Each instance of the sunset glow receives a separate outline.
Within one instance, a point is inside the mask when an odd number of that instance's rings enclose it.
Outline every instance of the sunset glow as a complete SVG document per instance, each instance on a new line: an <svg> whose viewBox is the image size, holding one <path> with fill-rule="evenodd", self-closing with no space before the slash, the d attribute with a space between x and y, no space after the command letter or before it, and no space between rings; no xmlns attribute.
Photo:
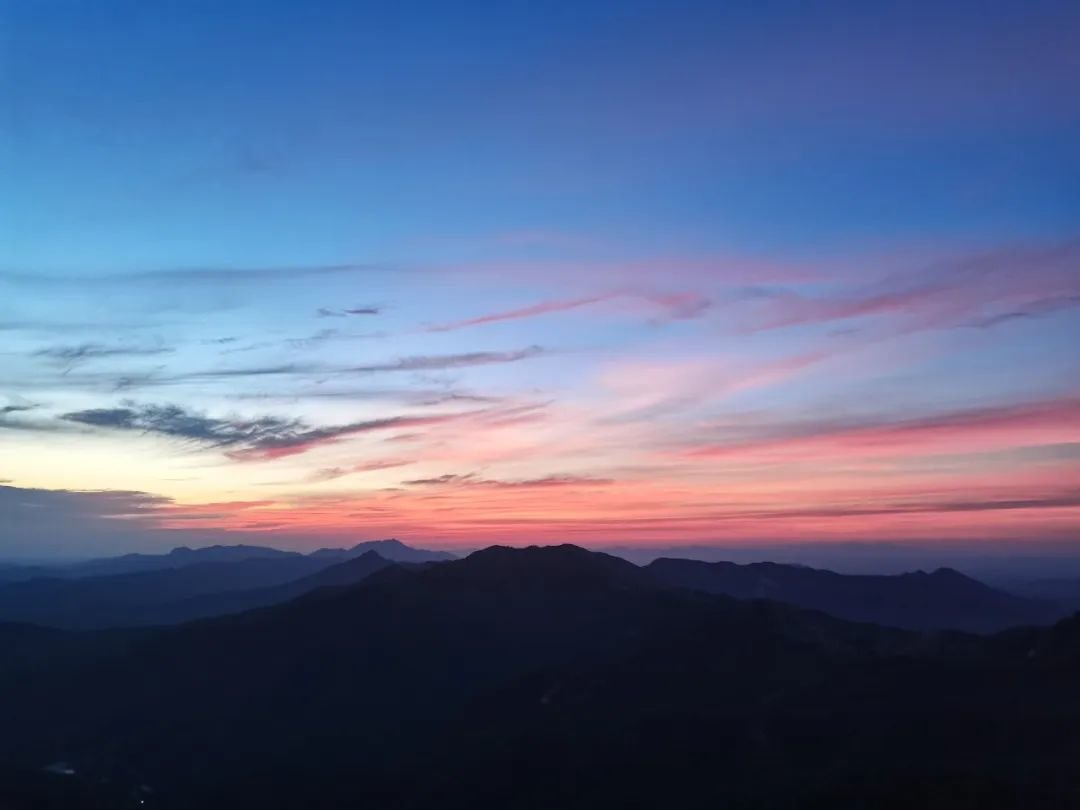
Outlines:
<svg viewBox="0 0 1080 810"><path fill-rule="evenodd" d="M28 557L167 548L192 538L301 548L388 536L435 548L534 543L738 543L835 540L1068 542L1080 538L1080 216L1080 16L1065 4L1033 4L1021 26L990 3L975 13L928 5L885 20L825 9L767 16L750 5L575 5L559 13L515 5L466 22L446 3L418 15L390 6L265 4L258 15L189 14L180 26L169 3L127 17L91 2L52 17L42 3L15 4L9 74L33 87L4 115L0 237L0 514L14 529L1 556Z"/></svg>

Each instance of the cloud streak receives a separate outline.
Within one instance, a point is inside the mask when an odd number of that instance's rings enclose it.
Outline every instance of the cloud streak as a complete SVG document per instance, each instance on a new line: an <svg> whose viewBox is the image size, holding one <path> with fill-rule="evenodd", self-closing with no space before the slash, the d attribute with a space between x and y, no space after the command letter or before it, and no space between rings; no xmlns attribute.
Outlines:
<svg viewBox="0 0 1080 810"><path fill-rule="evenodd" d="M444 370L484 365L513 363L543 355L545 350L536 344L519 350L511 351L487 351L445 355L423 355L404 357L391 362L349 367L344 371L363 373L381 373L407 371L421 371Z"/></svg>
<svg viewBox="0 0 1080 810"><path fill-rule="evenodd" d="M105 285L182 284L237 284L300 280L330 276L346 276L390 272L400 272L401 268L372 264L347 263L326 265L301 265L281 267L243 267L239 268L217 267L170 268L90 275L64 274L52 275L34 272L0 272L0 282L30 287L91 287Z"/></svg>
<svg viewBox="0 0 1080 810"><path fill-rule="evenodd" d="M797 519L820 518L856 518L860 517L936 513L958 513L1054 509L1070 509L1080 507L1080 490L1057 490L1029 497L950 500L930 500L918 502L828 507L815 509L776 510L741 513L735 516L741 519Z"/></svg>
<svg viewBox="0 0 1080 810"><path fill-rule="evenodd" d="M406 466L414 464L415 460L403 459L382 459L344 467L340 466L321 468L312 473L307 480L312 483L320 483L338 479L352 474L378 471Z"/></svg>
<svg viewBox="0 0 1080 810"><path fill-rule="evenodd" d="M615 483L614 479L579 475L559 474L529 479L513 479L507 480L480 478L474 472L464 474L446 474L435 477L403 481L402 484L410 486L463 486L472 488L504 490L545 489L567 487L607 486Z"/></svg>
<svg viewBox="0 0 1080 810"><path fill-rule="evenodd" d="M494 323L532 318L543 315L573 310L611 300L617 296L613 294L600 295L569 299L544 301L530 306L484 315L468 319L433 325L427 328L428 332L439 333Z"/></svg>
<svg viewBox="0 0 1080 810"><path fill-rule="evenodd" d="M169 373L162 367L143 371L99 373L64 373L64 387L104 388L115 392L166 386L179 386L197 383L225 383L230 381L263 378L319 378L318 382L335 376L364 375L400 372L441 371L481 366L513 363L545 355L547 350L537 344L519 350L503 351L484 351L439 355L416 355L359 366L348 366L313 363L282 363L260 366L202 369ZM311 349L332 340L352 338L329 331L287 343L293 349ZM59 380L26 380L23 387L53 387ZM406 398L433 400L431 392L417 392L414 396L405 391ZM325 396L358 396L363 392L349 392ZM310 392L310 396L318 396L320 392Z"/></svg>
<svg viewBox="0 0 1080 810"><path fill-rule="evenodd" d="M319 317L328 318L343 318L351 316L371 316L380 314L383 308L376 306L356 306L351 308L338 309L325 307L320 307L316 313Z"/></svg>
<svg viewBox="0 0 1080 810"><path fill-rule="evenodd" d="M836 421L792 425L769 429L754 437L704 443L684 450L685 457L701 459L760 458L771 456L819 456L823 459L841 455L853 458L863 455L910 455L933 452L967 452L1007 447L1080 442L1080 398L1067 398L1010 405L982 407L916 418L894 420Z"/></svg>
<svg viewBox="0 0 1080 810"><path fill-rule="evenodd" d="M209 417L176 405L132 404L124 407L70 412L60 416L62 420L87 427L142 434L156 435L212 449L227 449L226 456L236 461L266 461L301 454L321 446L336 443L347 437L365 433L433 425L462 418L472 414L439 414L419 416L396 416L329 426L313 426L299 419L266 416L254 419Z"/></svg>
<svg viewBox="0 0 1080 810"><path fill-rule="evenodd" d="M1017 318L1038 317L1080 306L1080 241L1046 246L1005 248L939 262L919 272L896 275L871 288L842 291L826 296L809 296L789 291L774 292L759 301L758 311L746 332L758 332L803 325L841 322L874 316L896 320L900 332L972 326L989 328Z"/></svg>
<svg viewBox="0 0 1080 810"><path fill-rule="evenodd" d="M69 367L88 361L105 358L155 356L175 352L173 348L162 346L138 346L108 345L93 343L83 343L76 345L51 347L34 352L34 356L47 359Z"/></svg>
<svg viewBox="0 0 1080 810"><path fill-rule="evenodd" d="M697 292L666 293L624 290L582 297L549 300L514 309L490 313L472 318L432 325L425 328L428 333L439 333L496 323L529 319L546 315L576 310L600 304L622 301L643 304L659 313L651 319L655 323L698 318L705 314L713 303L708 297Z"/></svg>

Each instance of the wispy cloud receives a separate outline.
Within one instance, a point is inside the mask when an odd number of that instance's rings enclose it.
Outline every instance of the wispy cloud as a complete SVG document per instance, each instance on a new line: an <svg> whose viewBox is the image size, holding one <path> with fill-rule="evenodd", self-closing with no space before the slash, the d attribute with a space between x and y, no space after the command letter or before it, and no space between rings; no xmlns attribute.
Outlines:
<svg viewBox="0 0 1080 810"><path fill-rule="evenodd" d="M35 334L58 335L85 332L97 334L114 331L138 329L148 327L147 323L128 322L116 320L108 321L95 321L59 320L42 318L43 319L0 320L0 332L22 332Z"/></svg>
<svg viewBox="0 0 1080 810"><path fill-rule="evenodd" d="M341 332L336 329L325 329L303 338L294 338L286 340L286 344L290 347L296 349L310 349L315 348L327 342L335 339L341 337Z"/></svg>
<svg viewBox="0 0 1080 810"><path fill-rule="evenodd" d="M488 314L468 319L438 324L428 327L428 332L442 332L499 322L524 319L552 313L569 311L613 299L614 293L579 298L545 301L530 306Z"/></svg>
<svg viewBox="0 0 1080 810"><path fill-rule="evenodd" d="M831 358L831 353L820 350L812 350L786 357L749 364L734 365L724 359L708 356L648 362L621 362L610 367L600 375L600 382L612 402L605 413L596 418L598 424L648 421L679 410L696 408L702 404L717 401L740 392L784 384Z"/></svg>
<svg viewBox="0 0 1080 810"><path fill-rule="evenodd" d="M135 371L100 372L72 371L63 377L65 387L76 387L88 390L97 389L119 392L134 391L138 389L185 385L189 384L224 383L235 380L304 377L333 373L333 368L311 363L284 363L284 364L171 372L164 366ZM24 387L54 387L56 380L24 381Z"/></svg>
<svg viewBox="0 0 1080 810"><path fill-rule="evenodd" d="M520 350L510 351L490 351L445 355L424 355L405 357L390 362L351 367L344 370L354 372L371 373L407 371L425 371L450 369L493 364L512 363L538 356L544 353L544 348L534 345Z"/></svg>
<svg viewBox="0 0 1080 810"><path fill-rule="evenodd" d="M935 513L955 513L1055 509L1068 509L1080 507L1080 489L1058 489L1034 495L1030 497L941 500L933 499L911 502L882 503L803 509L779 509L764 511L749 511L736 515L740 519L770 519L844 518Z"/></svg>
<svg viewBox="0 0 1080 810"><path fill-rule="evenodd" d="M473 473L464 474L446 474L435 477L403 481L403 485L416 486L462 486L489 489L541 489L567 487L605 486L615 483L613 479L590 476L560 474L528 479L511 479L507 480L482 478Z"/></svg>
<svg viewBox="0 0 1080 810"><path fill-rule="evenodd" d="M103 358L153 356L172 353L174 348L159 345L151 346L125 345L108 345L96 343L81 343L83 344L51 347L34 352L34 356L47 359L70 368L87 361Z"/></svg>
<svg viewBox="0 0 1080 810"><path fill-rule="evenodd" d="M1046 298L1033 301L1028 305L1018 309L1002 312L972 321L970 325L977 328L991 328L1010 321L1037 318L1064 310L1080 307L1080 294Z"/></svg>
<svg viewBox="0 0 1080 810"><path fill-rule="evenodd" d="M306 375L324 373L329 370L327 367L315 364L287 363L274 365L218 369L207 369L148 378L146 382L169 383L199 381L208 381L218 379L239 379L255 377L265 377Z"/></svg>
<svg viewBox="0 0 1080 810"><path fill-rule="evenodd" d="M501 397L462 392L439 392L426 395L415 404L425 406L436 406L448 403L458 402L484 404L494 404L502 401Z"/></svg>
<svg viewBox="0 0 1080 810"><path fill-rule="evenodd" d="M487 479L476 482L477 486L499 489L541 489L567 487L607 486L615 483L614 479L591 476L560 474L528 479L515 479L507 480Z"/></svg>
<svg viewBox="0 0 1080 810"><path fill-rule="evenodd" d="M191 411L177 405L131 404L124 407L76 411L61 415L62 420L94 428L158 435L209 448L224 448L228 457L237 461L265 461L304 453L316 447L335 443L350 435L431 425L462 418L464 414L444 414L417 416L396 416L329 426L313 426L299 419L265 416L254 419L211 417Z"/></svg>
<svg viewBox="0 0 1080 810"><path fill-rule="evenodd" d="M100 516L127 517L149 512L173 502L170 498L141 492L113 490L106 491L88 490L55 490L2 486L0 490L0 501L6 514L8 509L36 510L41 508L54 506L62 500L70 505L70 511Z"/></svg>
<svg viewBox="0 0 1080 810"><path fill-rule="evenodd" d="M357 306L342 309L323 307L318 308L316 313L319 317L328 318L345 318L351 316L369 316L381 314L382 307L370 305L367 306Z"/></svg>
<svg viewBox="0 0 1080 810"><path fill-rule="evenodd" d="M298 280L315 277L359 275L392 271L401 273L401 268L372 264L347 263L328 265L302 265L279 267L213 267L165 268L89 275L77 274L50 274L34 272L0 272L0 282L31 287L126 285L133 284L235 284Z"/></svg>
<svg viewBox="0 0 1080 810"><path fill-rule="evenodd" d="M402 482L403 484L411 486L430 486L437 485L458 484L473 480L476 474L470 473L465 474L445 474L433 477L408 480Z"/></svg>
<svg viewBox="0 0 1080 810"><path fill-rule="evenodd" d="M315 471L309 476L308 481L312 483L320 483L338 479L352 474L377 471L402 467L414 464L415 460L403 459L381 459L348 466L325 467Z"/></svg>
<svg viewBox="0 0 1080 810"><path fill-rule="evenodd" d="M1008 247L933 263L922 270L895 275L871 287L841 290L829 295L810 296L790 291L773 290L769 296L759 297L757 311L747 331L762 331L802 325L846 321L873 316L890 319L901 332L969 326L989 328L1017 318L1036 317L1080 306L1080 241L1032 247Z"/></svg>
<svg viewBox="0 0 1080 810"><path fill-rule="evenodd" d="M4 525L4 555L37 559L53 555L82 558L135 550L167 550L180 544L199 545L232 542L228 533L210 525L235 520L247 511L274 507L273 501L258 500L182 505L168 497L141 491L105 490L44 489L0 485L0 517Z"/></svg>
<svg viewBox="0 0 1080 810"><path fill-rule="evenodd" d="M696 292L683 292L679 293L640 293L641 298L648 303L660 309L660 315L653 317L653 322L661 322L681 320L688 320L701 317L712 307L712 300L706 295Z"/></svg>
<svg viewBox="0 0 1080 810"><path fill-rule="evenodd" d="M426 331L434 333L451 331L495 323L527 319L545 315L576 310L600 304L615 302L629 302L639 309L642 304L654 311L652 321L656 323L697 318L706 313L712 304L710 298L698 292L667 293L647 291L621 290L583 297L547 300L523 307L491 313L467 319L442 323L429 326Z"/></svg>
<svg viewBox="0 0 1080 810"><path fill-rule="evenodd" d="M824 459L836 453L851 458L869 454L906 455L930 452L952 452L995 449L1005 447L1080 442L1080 398L1066 398L1009 405L974 408L915 418L815 422L765 428L756 436L716 442L709 441L687 448L684 455L695 458L760 458L766 456L817 456Z"/></svg>
<svg viewBox="0 0 1080 810"><path fill-rule="evenodd" d="M44 433L61 431L63 427L52 420L40 418L24 418L24 414L41 411L41 405L26 401L16 401L0 407L0 430Z"/></svg>
<svg viewBox="0 0 1080 810"><path fill-rule="evenodd" d="M444 355L424 355L403 357L390 361L350 367L311 363L282 363L270 365L209 369L167 373L161 369L131 374L81 375L72 381L88 385L111 384L116 391L136 388L258 378L318 376L324 378L338 375L447 370L477 366L517 362L544 354L545 350L539 346L531 346L523 349L510 351L486 351ZM307 348L337 337L331 329L329 334L321 333L297 342L295 348Z"/></svg>
<svg viewBox="0 0 1080 810"><path fill-rule="evenodd" d="M283 344L292 349L308 350L318 348L330 342L365 341L378 340L388 337L388 333L381 331L358 333L345 332L338 329L329 328L321 330L308 336L300 338L290 338L285 340ZM264 348L273 344L264 343L250 348Z"/></svg>

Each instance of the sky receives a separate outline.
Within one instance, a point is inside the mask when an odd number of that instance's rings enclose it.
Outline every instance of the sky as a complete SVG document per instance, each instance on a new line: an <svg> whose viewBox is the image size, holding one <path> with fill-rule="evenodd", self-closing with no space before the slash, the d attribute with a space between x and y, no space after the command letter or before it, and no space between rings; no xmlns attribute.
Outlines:
<svg viewBox="0 0 1080 810"><path fill-rule="evenodd" d="M162 549L187 541L260 543L304 549L390 535L426 547L573 541L586 544L941 543L1080 550L1080 47L1080 8L1075 3L445 2L0 1L0 558L39 558Z"/></svg>

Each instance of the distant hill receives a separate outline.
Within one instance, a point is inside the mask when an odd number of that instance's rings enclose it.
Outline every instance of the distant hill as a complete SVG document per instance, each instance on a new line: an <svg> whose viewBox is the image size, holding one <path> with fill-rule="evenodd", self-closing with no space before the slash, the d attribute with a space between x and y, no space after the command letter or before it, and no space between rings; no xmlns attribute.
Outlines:
<svg viewBox="0 0 1080 810"><path fill-rule="evenodd" d="M172 624L276 604L321 586L319 576L344 578L339 584L352 584L361 579L355 572L375 568L371 554L382 563L417 564L443 563L449 554L412 548L395 540L364 542L350 549L322 549L307 555L249 546L176 549L166 555L134 555L101 561L103 571L134 562L142 570L121 574L69 577L42 577L0 584L0 621L26 622L71 629ZM490 567L498 572L506 588L546 577L565 586L570 578L590 573L602 578L612 574L624 585L686 588L744 599L769 599L829 613L840 618L916 630L952 629L983 633L1023 624L1046 624L1066 614L1073 603L1013 595L990 587L950 569L890 576L846 575L801 566L760 563L742 565L661 558L642 568L621 558L565 545L560 556L531 558L505 547L493 547L471 555L468 570L476 575ZM1068 583L1049 589L1056 598ZM353 569L342 564L367 559Z"/></svg>
<svg viewBox="0 0 1080 810"><path fill-rule="evenodd" d="M97 559L60 567L60 572L66 576L98 576L140 572L184 567L200 563L217 563L240 562L255 559L279 559L303 556L297 553L268 547L241 545L216 545L200 548L178 547L165 554L146 554L138 553L122 555L117 557Z"/></svg>
<svg viewBox="0 0 1080 810"><path fill-rule="evenodd" d="M879 575L845 575L801 566L770 563L744 564L661 558L643 568L659 583L745 599L770 599L825 612L844 619L918 630L943 629L988 632L1024 624L1045 624L1060 618L1065 612L1059 606L1047 601L1019 597L990 587L951 569L939 569L931 573L917 572L891 576Z"/></svg>
<svg viewBox="0 0 1080 810"><path fill-rule="evenodd" d="M0 621L28 622L72 629L86 629L146 623L150 610L175 602L226 591L277 585L312 574L326 567L325 563L299 555L277 555L229 561L195 562L184 566L150 569L138 572L74 578L38 578L0 585Z"/></svg>
<svg viewBox="0 0 1080 810"><path fill-rule="evenodd" d="M427 550L411 547L395 539L362 542L348 549L325 548L306 554L263 546L243 545L218 545L196 548L182 546L161 554L136 553L70 563L22 565L13 563L0 563L0 583L20 581L45 577L69 579L145 572L181 568L201 563L226 563L265 559L294 559L306 556L329 564L360 556L368 551L376 551L385 559L396 562L430 562L454 559L455 555L448 552Z"/></svg>
<svg viewBox="0 0 1080 810"><path fill-rule="evenodd" d="M50 567L37 565L29 565L14 563L0 563L0 585L7 582L20 581L36 577L47 576L50 574Z"/></svg>
<svg viewBox="0 0 1080 810"><path fill-rule="evenodd" d="M337 564L328 560L299 555L278 555L225 562L198 562L182 567L150 570L142 572L73 579L43 578L0 585L0 621L25 622L67 629L96 629L112 627L170 624L250 609L285 601L320 587L349 585L391 564L372 551Z"/></svg>
<svg viewBox="0 0 1080 810"><path fill-rule="evenodd" d="M177 547L164 554L150 554L136 553L76 562L38 563L33 565L9 564L0 564L0 583L17 582L40 578L69 579L149 572L180 568L202 563L240 562L255 559L278 559L302 557L300 553L265 547L241 545L224 546L219 545L194 549L187 547Z"/></svg>
<svg viewBox="0 0 1080 810"><path fill-rule="evenodd" d="M358 557L372 550L385 559L395 562L413 563L445 561L457 558L453 553L413 548L395 539L365 541L347 549L325 548L314 551L309 556L320 559L341 560Z"/></svg>
<svg viewBox="0 0 1080 810"><path fill-rule="evenodd" d="M313 574L278 585L208 594L170 603L147 611L138 624L175 624L193 620L236 613L282 603L320 590L342 588L357 584L373 574L396 565L373 551L369 551L359 556L327 567Z"/></svg>
<svg viewBox="0 0 1080 810"><path fill-rule="evenodd" d="M1041 579L1016 580L1009 582L1004 586L1011 592L1030 598L1054 602L1069 611L1080 611L1080 578L1044 578Z"/></svg>
<svg viewBox="0 0 1080 810"><path fill-rule="evenodd" d="M929 635L844 621L773 602L736 599L657 584L645 571L618 559L572 547L485 550L458 561L423 567L388 566L355 585L261 610L128 636L19 630L27 653L17 661L0 664L0 775L63 760L91 783L149 785L157 807L381 807L401 810L666 807L847 808L999 808L1079 806L1080 786L1076 780L1080 617L1051 628L1013 630L999 636Z"/></svg>

